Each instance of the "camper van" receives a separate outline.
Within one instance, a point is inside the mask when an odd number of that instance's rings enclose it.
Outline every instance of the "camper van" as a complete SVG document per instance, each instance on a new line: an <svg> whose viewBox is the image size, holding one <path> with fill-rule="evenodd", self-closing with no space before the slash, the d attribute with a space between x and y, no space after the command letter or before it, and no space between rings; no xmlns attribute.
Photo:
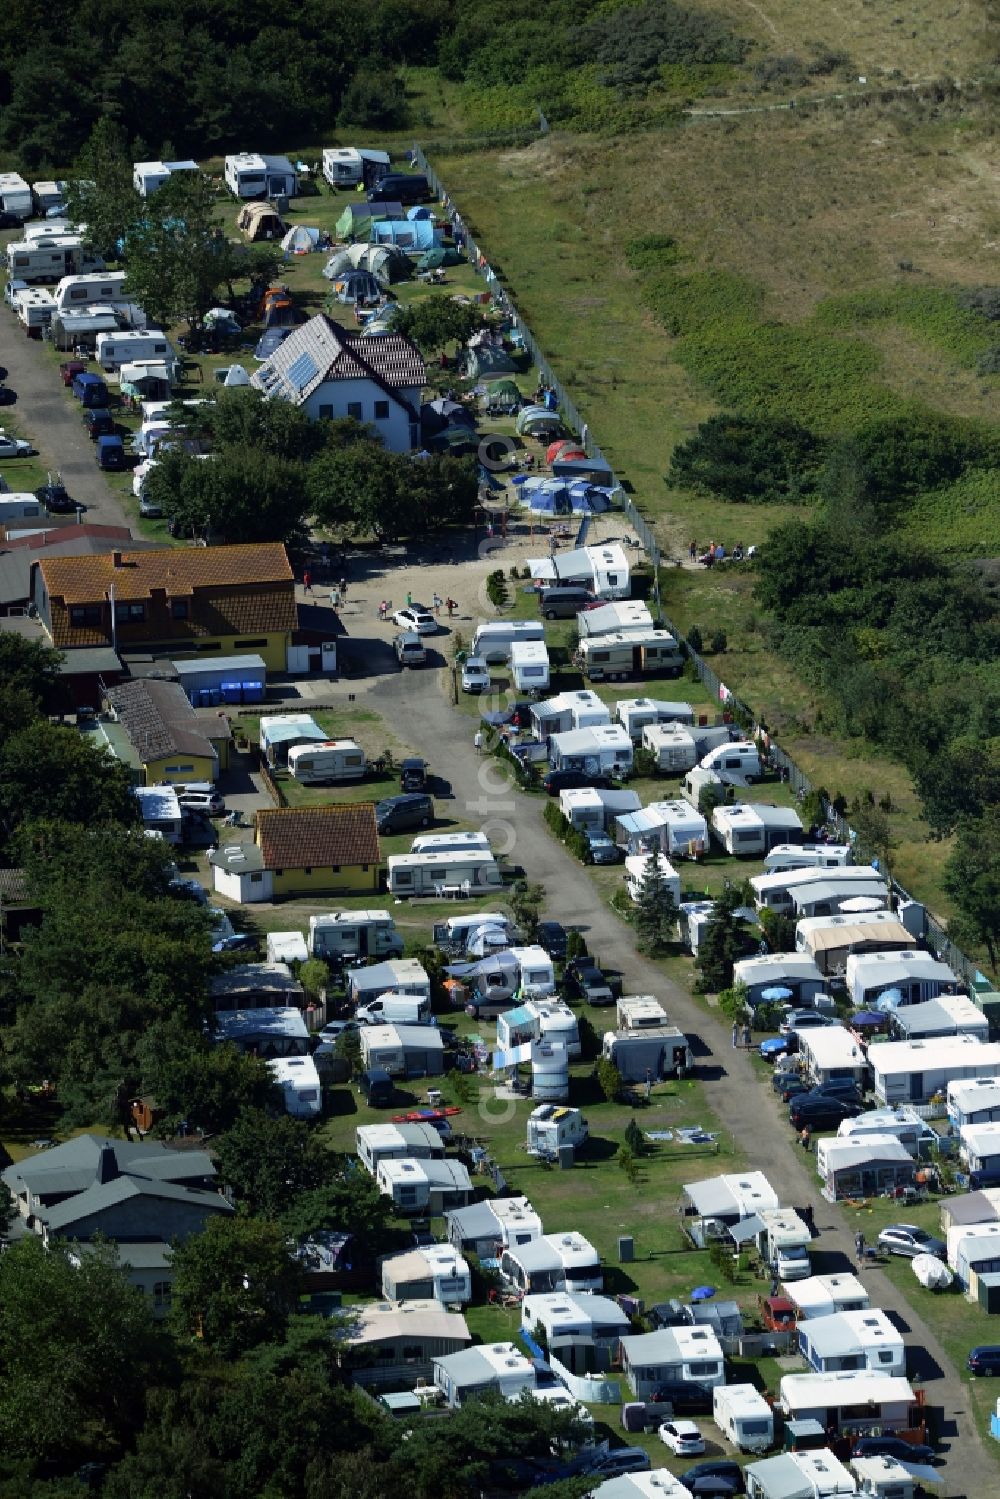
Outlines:
<svg viewBox="0 0 1000 1499"><path fill-rule="evenodd" d="M683 666L683 656L675 638L667 631L654 629L647 631L617 632L601 636L581 639L578 648L582 671L587 680L596 681L659 674L679 677Z"/></svg>
<svg viewBox="0 0 1000 1499"><path fill-rule="evenodd" d="M361 1024L382 1025L433 1025L432 1004L428 996L388 992L356 1008L356 1018Z"/></svg>
<svg viewBox="0 0 1000 1499"><path fill-rule="evenodd" d="M491 852L473 850L466 852L442 854L434 853L415 853L388 857L387 862L387 887L390 893L398 897L476 894L501 887L502 881L499 866Z"/></svg>
<svg viewBox="0 0 1000 1499"><path fill-rule="evenodd" d="M4 213L22 220L29 219L34 211L32 193L29 184L16 172L0 173L0 208Z"/></svg>
<svg viewBox="0 0 1000 1499"><path fill-rule="evenodd" d="M757 1388L751 1384L719 1385L713 1391L713 1419L720 1430L739 1451L761 1453L770 1448L774 1440L774 1418L772 1408Z"/></svg>
<svg viewBox="0 0 1000 1499"><path fill-rule="evenodd" d="M515 643L544 642L544 624L540 621L501 620L480 623L475 632L470 653L474 657L482 659L488 664L509 662L512 647Z"/></svg>
<svg viewBox="0 0 1000 1499"><path fill-rule="evenodd" d="M113 334L101 332L96 339L96 358L102 369L106 371L118 371L123 364L156 360L163 360L175 365L177 357L165 334L160 330L149 329L142 331L121 331Z"/></svg>
<svg viewBox="0 0 1000 1499"><path fill-rule="evenodd" d="M701 768L721 773L729 772L741 775L748 783L760 777L762 768L758 749L753 743L746 741L737 741L719 746L708 753L700 762Z"/></svg>
<svg viewBox="0 0 1000 1499"><path fill-rule="evenodd" d="M518 640L511 645L509 657L513 687L519 692L535 692L547 690L550 682L550 667L548 653L544 641L526 641Z"/></svg>
<svg viewBox="0 0 1000 1499"><path fill-rule="evenodd" d="M808 868L822 868L843 867L852 863L852 851L850 845L837 845L829 844L807 845L782 844L774 847L764 858L764 871L770 873L782 873L787 871Z"/></svg>
<svg viewBox="0 0 1000 1499"><path fill-rule="evenodd" d="M309 917L308 948L310 955L325 960L341 961L352 959L402 957L404 950L404 942L389 912L382 910L359 910L326 913Z"/></svg>
<svg viewBox="0 0 1000 1499"><path fill-rule="evenodd" d="M288 752L287 762L290 775L301 784L332 784L360 780L366 773L367 765L364 751L355 741L347 739L318 742L293 746Z"/></svg>
<svg viewBox="0 0 1000 1499"><path fill-rule="evenodd" d="M61 312L94 305L118 305L128 303L130 299L125 290L126 273L117 271L64 276L58 283L54 296L56 309Z"/></svg>

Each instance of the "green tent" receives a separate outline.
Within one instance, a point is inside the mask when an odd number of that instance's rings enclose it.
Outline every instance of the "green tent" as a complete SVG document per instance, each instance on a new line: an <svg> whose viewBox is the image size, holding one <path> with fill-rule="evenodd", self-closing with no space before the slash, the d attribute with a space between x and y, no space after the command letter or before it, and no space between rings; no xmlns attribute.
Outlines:
<svg viewBox="0 0 1000 1499"><path fill-rule="evenodd" d="M491 400L507 402L521 402L524 398L521 391L513 380L503 379L492 383L487 387L489 396Z"/></svg>
<svg viewBox="0 0 1000 1499"><path fill-rule="evenodd" d="M477 432L464 425L450 425L428 439L425 445L431 452L442 453L447 452L459 457L462 453L472 453L477 452L480 440Z"/></svg>
<svg viewBox="0 0 1000 1499"><path fill-rule="evenodd" d="M423 272L461 264L463 259L459 251L453 248L446 248L438 246L426 251L420 258L417 264L417 270Z"/></svg>

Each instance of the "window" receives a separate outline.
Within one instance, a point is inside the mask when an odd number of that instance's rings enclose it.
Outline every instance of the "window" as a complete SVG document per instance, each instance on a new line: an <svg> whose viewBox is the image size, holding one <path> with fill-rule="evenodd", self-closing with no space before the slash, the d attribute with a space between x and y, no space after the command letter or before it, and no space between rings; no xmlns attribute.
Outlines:
<svg viewBox="0 0 1000 1499"><path fill-rule="evenodd" d="M183 620L188 618L189 614L189 606L187 600L173 600L171 603L171 615L174 620Z"/></svg>
<svg viewBox="0 0 1000 1499"><path fill-rule="evenodd" d="M893 1361L893 1354L888 1351L879 1351L878 1355L878 1359L881 1364L891 1364Z"/></svg>
<svg viewBox="0 0 1000 1499"><path fill-rule="evenodd" d="M702 1377L711 1377L717 1375L719 1371L718 1361L693 1361L688 1365L689 1375L692 1379L698 1379Z"/></svg>
<svg viewBox="0 0 1000 1499"><path fill-rule="evenodd" d="M407 885L412 883L413 871L397 871L395 875L395 880L397 885Z"/></svg>
<svg viewBox="0 0 1000 1499"><path fill-rule="evenodd" d="M261 883L263 879L263 874L259 872L250 874L250 883Z"/></svg>
<svg viewBox="0 0 1000 1499"><path fill-rule="evenodd" d="M352 418L360 422L363 421L363 403L359 402L349 402L347 405L347 414L349 418Z"/></svg>
<svg viewBox="0 0 1000 1499"><path fill-rule="evenodd" d="M312 867L305 867L303 873L308 876L311 876L312 872Z"/></svg>
<svg viewBox="0 0 1000 1499"><path fill-rule="evenodd" d="M257 638L259 639L236 640L234 643L234 648L240 650L266 647L268 643L267 638Z"/></svg>
<svg viewBox="0 0 1000 1499"><path fill-rule="evenodd" d="M419 1363L423 1361L425 1357L424 1352L420 1345L403 1346L402 1352L402 1356L404 1363Z"/></svg>
<svg viewBox="0 0 1000 1499"><path fill-rule="evenodd" d="M201 653L218 653L221 649L221 642L196 642L194 649Z"/></svg>
<svg viewBox="0 0 1000 1499"><path fill-rule="evenodd" d="M172 1287L170 1281L161 1281L154 1283L152 1290L154 1302L154 1307L161 1309L170 1307L172 1299Z"/></svg>
<svg viewBox="0 0 1000 1499"><path fill-rule="evenodd" d="M387 400L377 400L374 404L374 414L375 420L388 420L390 412L389 403Z"/></svg>
<svg viewBox="0 0 1000 1499"><path fill-rule="evenodd" d="M82 606L70 606L70 623L75 626L94 625L100 625L102 621L102 610L100 605L86 605Z"/></svg>
<svg viewBox="0 0 1000 1499"><path fill-rule="evenodd" d="M336 874L341 872L341 866L337 865L333 865L335 866L331 866L331 871Z"/></svg>
<svg viewBox="0 0 1000 1499"><path fill-rule="evenodd" d="M333 419L333 406L329 404L321 404L318 409L318 414L320 419Z"/></svg>
<svg viewBox="0 0 1000 1499"><path fill-rule="evenodd" d="M145 621L145 605L141 603L115 603L115 618L118 623L133 623Z"/></svg>

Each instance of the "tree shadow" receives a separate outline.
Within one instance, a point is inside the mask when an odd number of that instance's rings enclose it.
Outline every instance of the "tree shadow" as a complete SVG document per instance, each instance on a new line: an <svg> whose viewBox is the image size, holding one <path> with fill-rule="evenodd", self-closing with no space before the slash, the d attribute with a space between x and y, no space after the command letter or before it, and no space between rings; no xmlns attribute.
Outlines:
<svg viewBox="0 0 1000 1499"><path fill-rule="evenodd" d="M334 1118L352 1116L359 1112L358 1101L352 1088L348 1086L327 1089L324 1099L324 1118Z"/></svg>

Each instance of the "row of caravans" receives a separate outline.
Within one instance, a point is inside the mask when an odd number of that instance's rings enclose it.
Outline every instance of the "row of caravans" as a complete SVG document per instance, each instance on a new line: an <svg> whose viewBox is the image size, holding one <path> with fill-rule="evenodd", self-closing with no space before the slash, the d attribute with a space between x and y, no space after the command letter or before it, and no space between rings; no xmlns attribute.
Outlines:
<svg viewBox="0 0 1000 1499"><path fill-rule="evenodd" d="M45 214L61 209L67 185L64 181L41 180L29 185L20 174L14 172L0 173L0 208L4 213L21 221L29 220L33 213Z"/></svg>
<svg viewBox="0 0 1000 1499"><path fill-rule="evenodd" d="M677 640L669 632L651 627L644 630L620 631L581 639L578 646L578 659L586 679L596 681L661 674L677 677L681 673L684 658ZM482 659L488 664L513 664L515 650L530 643L544 647L545 631L544 621L501 620L481 623L476 630L472 644L472 655ZM548 685L547 654L544 678L527 681L525 685L543 689ZM535 656L519 655L526 664L537 665L541 659L540 654Z"/></svg>

